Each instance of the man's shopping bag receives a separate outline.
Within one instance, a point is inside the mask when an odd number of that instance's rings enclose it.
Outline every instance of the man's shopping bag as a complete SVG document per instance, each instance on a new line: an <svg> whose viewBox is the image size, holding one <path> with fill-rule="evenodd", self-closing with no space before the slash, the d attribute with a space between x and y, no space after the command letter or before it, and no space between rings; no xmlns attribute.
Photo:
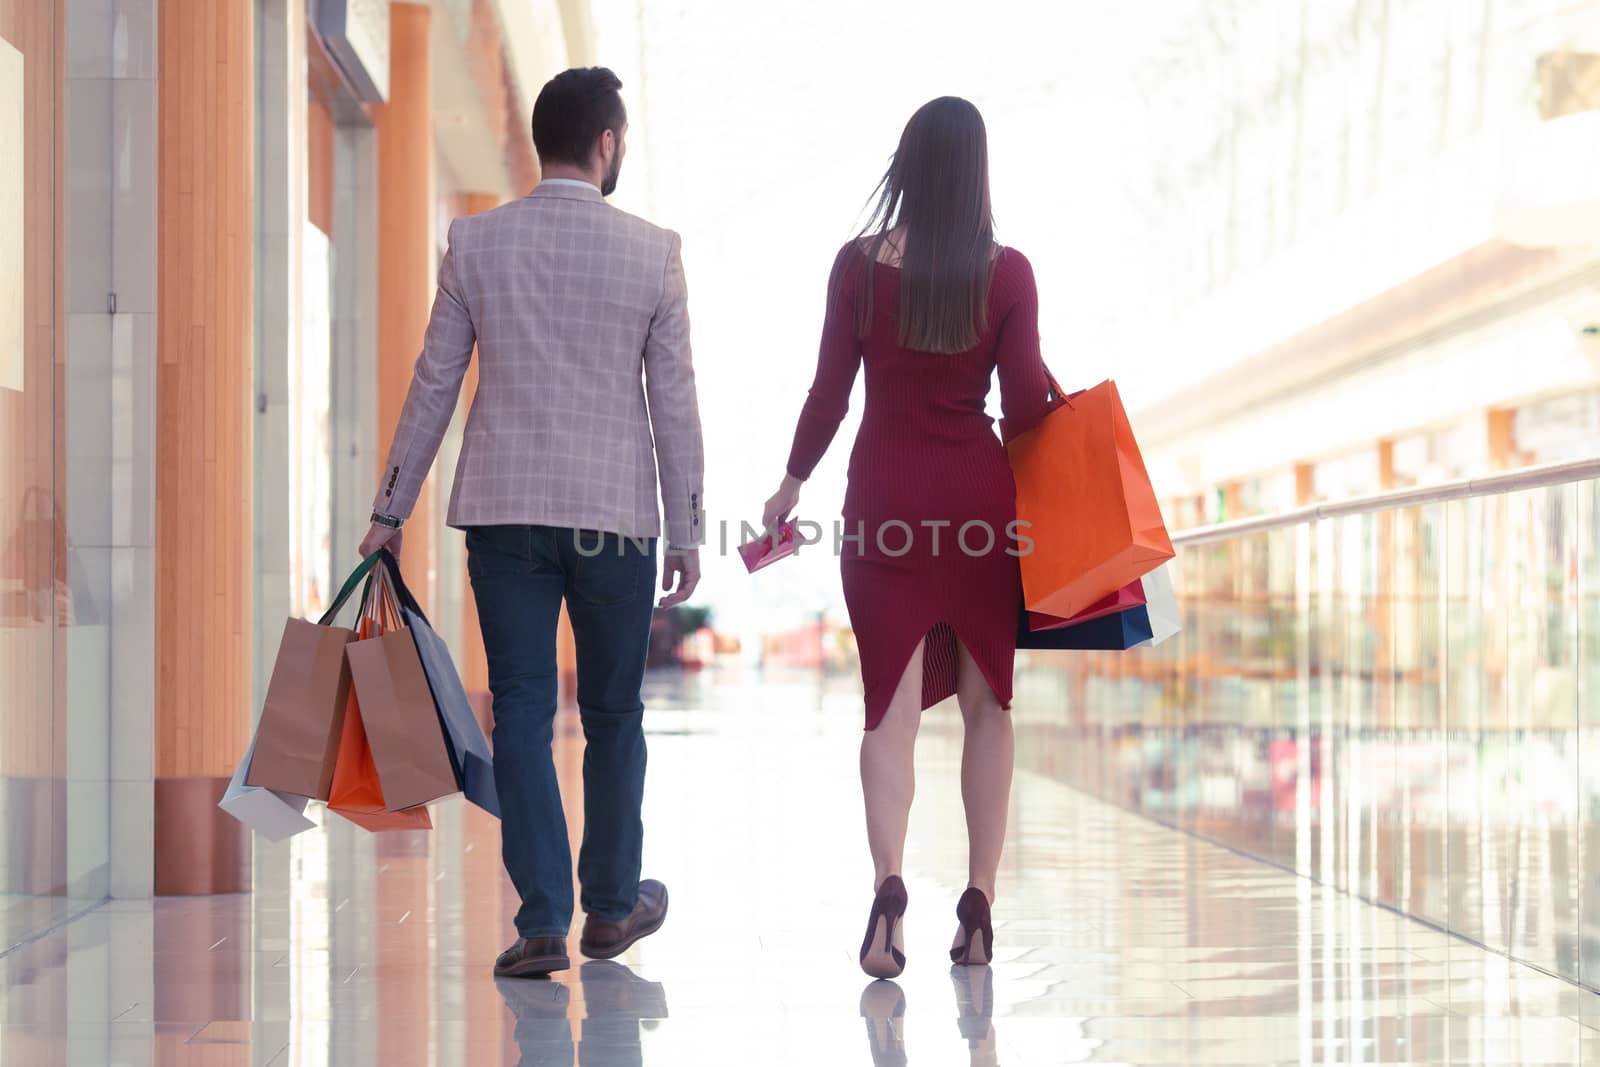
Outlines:
<svg viewBox="0 0 1600 1067"><path fill-rule="evenodd" d="M221 809L270 840L278 841L315 827L316 823L304 815L309 798L249 785L246 780L256 749L256 739L252 738L251 744L231 780L219 805Z"/></svg>
<svg viewBox="0 0 1600 1067"><path fill-rule="evenodd" d="M328 804L329 809L370 831L431 829L431 820L425 806L393 811L386 798L365 726L357 691L353 686L348 695L337 759ZM371 582L363 599L362 616L358 625L358 642L375 638L384 632L389 621L383 599L374 595L376 582Z"/></svg>
<svg viewBox="0 0 1600 1067"><path fill-rule="evenodd" d="M331 624L357 587L366 579L377 562L375 557L364 561L347 579L326 613L315 623L292 617L286 622L256 733L256 755L248 774L248 784L322 800L329 798L352 678L345 657L346 646L356 638L355 630Z"/></svg>
<svg viewBox="0 0 1600 1067"><path fill-rule="evenodd" d="M404 582L396 559L384 549L382 554L398 597L401 617L412 637L443 731L447 751L458 787L468 800L496 817L500 814L491 750L444 641L431 626L417 601Z"/></svg>

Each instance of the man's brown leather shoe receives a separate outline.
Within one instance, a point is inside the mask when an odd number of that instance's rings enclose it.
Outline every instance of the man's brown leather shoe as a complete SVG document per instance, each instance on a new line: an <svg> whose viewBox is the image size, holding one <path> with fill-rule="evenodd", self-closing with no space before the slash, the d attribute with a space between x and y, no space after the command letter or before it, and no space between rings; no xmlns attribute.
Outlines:
<svg viewBox="0 0 1600 1067"><path fill-rule="evenodd" d="M580 942L580 948L584 955L596 959L610 959L620 955L640 939L658 930L663 924L668 908L667 888L658 880L646 879L639 882L637 903L632 913L621 922L606 920L592 914L587 916Z"/></svg>
<svg viewBox="0 0 1600 1067"><path fill-rule="evenodd" d="M520 938L500 955L495 964L494 973L496 977L544 977L555 971L570 969L570 965L565 938L556 937Z"/></svg>

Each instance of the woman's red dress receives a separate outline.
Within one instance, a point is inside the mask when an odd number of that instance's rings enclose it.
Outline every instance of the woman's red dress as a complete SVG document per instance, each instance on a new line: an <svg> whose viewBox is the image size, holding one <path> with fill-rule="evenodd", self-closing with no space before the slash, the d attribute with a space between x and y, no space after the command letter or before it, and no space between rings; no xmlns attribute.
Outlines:
<svg viewBox="0 0 1600 1067"><path fill-rule="evenodd" d="M1037 293L1030 263L1020 252L1003 248L994 262L986 328L975 347L954 355L904 349L897 341L901 278L895 266L869 260L854 241L841 251L834 265L816 375L800 416L788 464L789 474L806 480L828 447L845 415L858 366L866 366L865 407L848 468L841 555L843 589L860 656L868 730L877 728L918 641L927 635L922 682L922 709L956 692L959 638L973 656L1002 706L1009 707L1021 585L1014 540L1015 488L1006 453L984 408L993 374L998 368L1002 410L1009 435L1022 431L1044 415L1049 385L1040 354ZM856 316L868 269L874 270L873 315L866 337L857 337Z"/></svg>

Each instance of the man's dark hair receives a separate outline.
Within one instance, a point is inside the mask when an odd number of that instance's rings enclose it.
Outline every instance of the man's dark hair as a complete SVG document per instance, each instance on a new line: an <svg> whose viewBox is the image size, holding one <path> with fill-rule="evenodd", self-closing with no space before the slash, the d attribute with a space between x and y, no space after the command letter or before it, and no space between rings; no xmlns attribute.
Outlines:
<svg viewBox="0 0 1600 1067"><path fill-rule="evenodd" d="M569 69L551 79L540 92L532 113L532 136L541 164L564 163L579 166L588 166L596 140L608 129L620 135L625 118L625 109L620 95L621 81L611 70L601 67Z"/></svg>

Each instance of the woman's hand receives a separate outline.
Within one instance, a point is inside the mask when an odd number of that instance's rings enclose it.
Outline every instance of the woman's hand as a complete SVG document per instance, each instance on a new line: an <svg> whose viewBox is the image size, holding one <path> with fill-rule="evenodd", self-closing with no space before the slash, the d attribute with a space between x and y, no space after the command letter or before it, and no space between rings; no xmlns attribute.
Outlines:
<svg viewBox="0 0 1600 1067"><path fill-rule="evenodd" d="M798 503L802 482L791 475L785 475L777 491L765 504L762 515L765 531L769 533L776 530L788 520Z"/></svg>

